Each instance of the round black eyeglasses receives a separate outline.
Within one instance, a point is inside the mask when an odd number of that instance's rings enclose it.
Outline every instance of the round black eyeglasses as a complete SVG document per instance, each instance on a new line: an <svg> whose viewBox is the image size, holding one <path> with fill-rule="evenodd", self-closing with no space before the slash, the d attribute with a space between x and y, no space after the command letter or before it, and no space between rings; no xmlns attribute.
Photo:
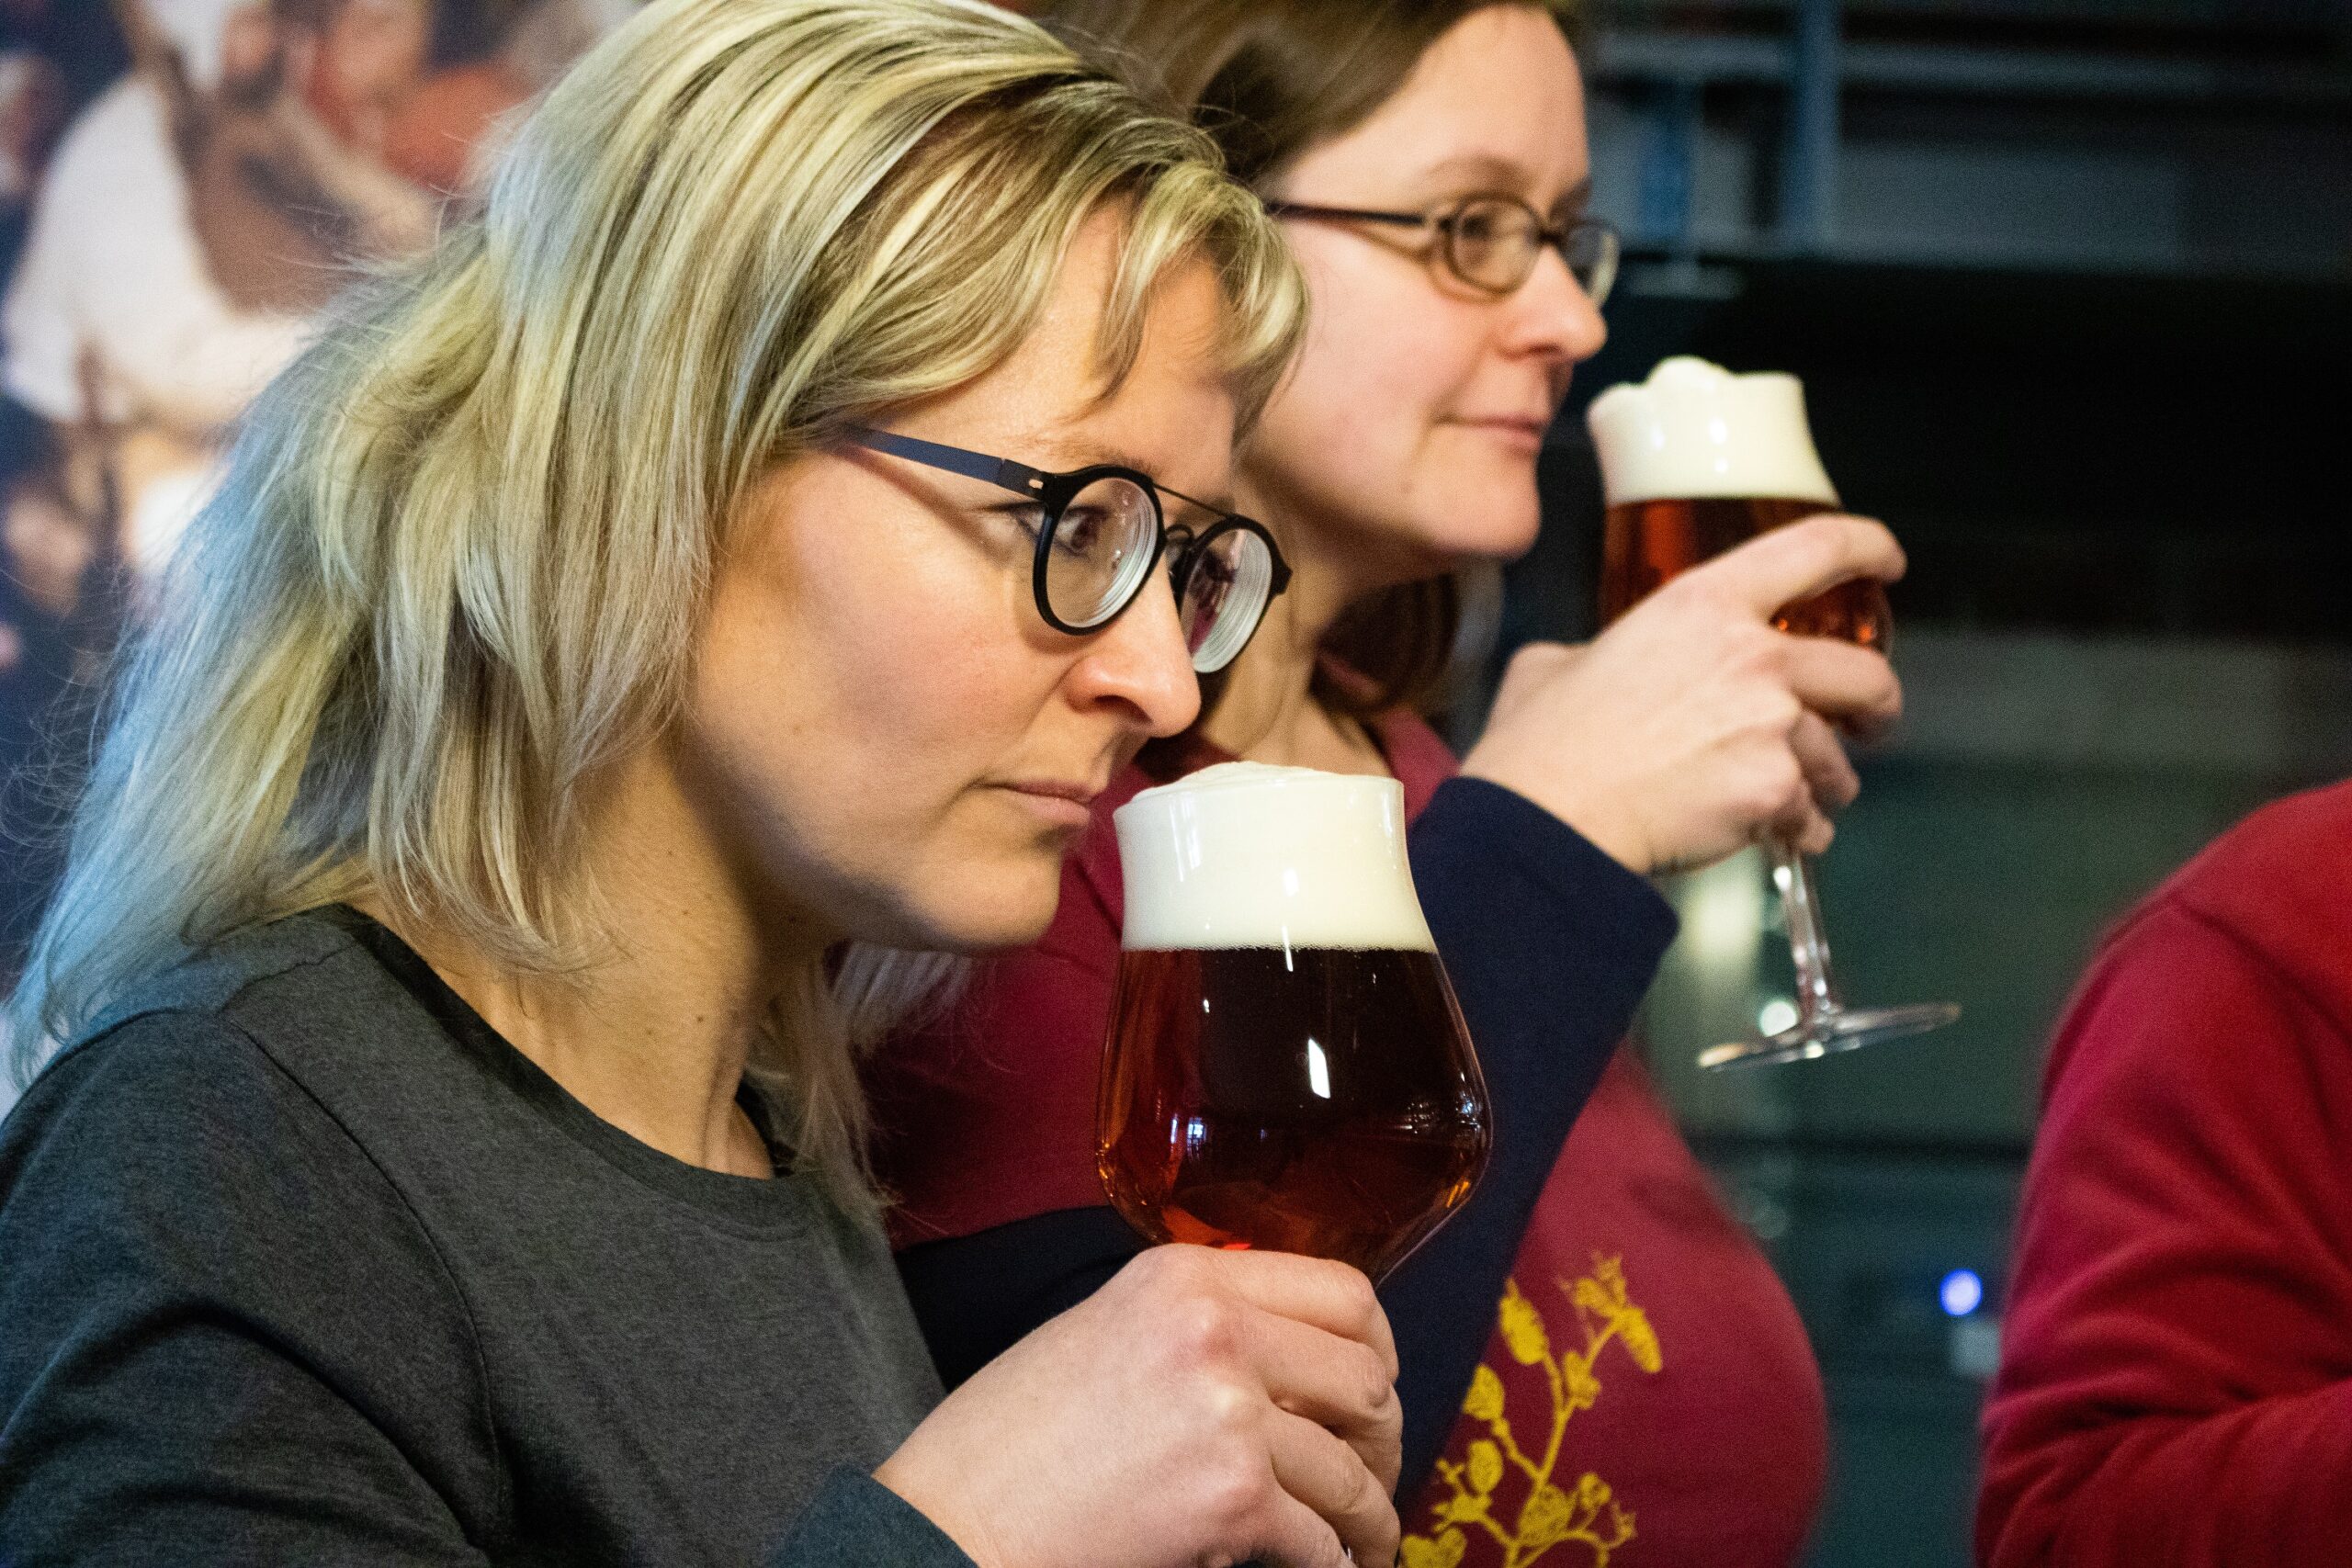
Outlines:
<svg viewBox="0 0 2352 1568"><path fill-rule="evenodd" d="M1419 213L1342 208L1288 201L1267 201L1266 210L1275 217L1349 223L1369 223L1419 229L1434 243L1435 254L1456 279L1479 291L1500 297L1513 293L1526 282L1546 245L1558 251L1577 285L1597 310L1605 302L1615 282L1622 246L1617 230L1603 220L1588 217L1557 225L1549 223L1532 207L1514 197L1479 194L1431 211Z"/></svg>
<svg viewBox="0 0 2352 1568"><path fill-rule="evenodd" d="M1033 583L1037 609L1050 626L1076 636L1099 630L1129 608L1149 580L1153 566L1166 554L1182 631L1197 674L1220 671L1246 647L1273 598L1286 590L1292 572L1263 525L1161 485L1140 470L1115 465L1096 465L1059 473L899 434L857 425L843 434L854 446L985 482L1025 498L1035 509ZM1167 525L1161 497L1165 493L1211 514L1205 526Z"/></svg>

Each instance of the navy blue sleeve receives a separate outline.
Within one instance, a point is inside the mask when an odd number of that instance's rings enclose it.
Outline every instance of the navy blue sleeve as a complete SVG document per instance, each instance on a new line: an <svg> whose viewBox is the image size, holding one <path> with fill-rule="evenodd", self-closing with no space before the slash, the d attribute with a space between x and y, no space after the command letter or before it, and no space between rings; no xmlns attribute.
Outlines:
<svg viewBox="0 0 2352 1568"><path fill-rule="evenodd" d="M953 1390L1028 1333L1093 1293L1143 1248L1141 1238L1108 1204L1048 1213L958 1237L916 1245L899 1253L896 1262L944 1387Z"/></svg>
<svg viewBox="0 0 2352 1568"><path fill-rule="evenodd" d="M1381 1291L1398 1345L1406 1436L1400 1495L1411 1495L1433 1468L1492 1329L1496 1308L1532 1209L1568 1133L1632 1019L1676 930L1675 915L1655 889L1543 809L1510 791L1478 780L1448 781L1413 825L1408 844L1419 895L1479 1055L1497 1117L1490 1165L1472 1200L1396 1271ZM899 1269L944 1381L951 1389L1037 1325L1091 1293L1140 1249L1140 1242L1114 1212L1105 1207L1051 1213L962 1237L922 1244L899 1254Z"/></svg>
<svg viewBox="0 0 2352 1568"><path fill-rule="evenodd" d="M1495 1114L1496 1135L1487 1170L1467 1205L1393 1273L1380 1290L1398 1343L1405 1421L1401 1495L1411 1495L1439 1458L1493 1329L1497 1306L1533 1209L1569 1132L1627 1029L1678 928L1675 913L1655 888L1539 807L1500 785L1460 777L1444 784L1414 824L1408 845L1418 893L1480 1058Z"/></svg>

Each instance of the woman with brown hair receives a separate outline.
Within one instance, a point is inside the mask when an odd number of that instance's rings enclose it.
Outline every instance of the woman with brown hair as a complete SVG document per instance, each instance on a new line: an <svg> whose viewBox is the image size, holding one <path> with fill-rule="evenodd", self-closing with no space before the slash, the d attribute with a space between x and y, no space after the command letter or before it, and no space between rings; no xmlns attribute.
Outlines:
<svg viewBox="0 0 2352 1568"><path fill-rule="evenodd" d="M1770 1267L1724 1213L1632 1059L1615 1050L1674 928L1645 873L1716 859L1773 829L1818 849L1857 784L1834 732L1890 719L1900 693L1880 657L1772 631L1777 606L1838 579L1900 574L1901 554L1877 524L1826 517L1764 538L1678 581L1585 649L1532 646L1512 662L1485 738L1459 764L1412 707L1443 669L1453 630L1453 570L1524 552L1537 531L1536 455L1575 366L1599 349L1615 236L1589 219L1581 81L1561 15L1533 4L1356 0L1064 0L1046 19L1191 113L1284 223L1309 278L1308 345L1238 459L1238 503L1273 526L1295 570L1291 587L1185 736L1154 745L1102 801L1042 945L985 965L958 1006L872 1070L904 1273L949 1381L1052 1312L1080 1299L1136 1245L1102 1200L1091 1125L1123 904L1108 810L1145 784L1230 757L1398 776L1412 811L1415 877L1488 1075L1499 1139L1481 1190L1383 1290L1401 1349L1408 1561L1522 1561L1566 1542L1654 1562L1787 1563L1802 1547L1825 1468L1823 1397L1801 1325Z"/></svg>

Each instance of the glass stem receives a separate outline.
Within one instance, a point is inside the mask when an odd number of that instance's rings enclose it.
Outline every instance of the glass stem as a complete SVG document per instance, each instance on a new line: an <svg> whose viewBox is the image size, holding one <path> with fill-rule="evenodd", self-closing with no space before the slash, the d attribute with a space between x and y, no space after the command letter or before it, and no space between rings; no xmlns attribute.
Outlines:
<svg viewBox="0 0 2352 1568"><path fill-rule="evenodd" d="M1822 927L1818 898L1809 860L1776 836L1768 844L1774 883L1781 897L1796 980L1801 1023L1808 1023L1818 1017L1838 1012L1843 1008L1834 976L1828 944Z"/></svg>

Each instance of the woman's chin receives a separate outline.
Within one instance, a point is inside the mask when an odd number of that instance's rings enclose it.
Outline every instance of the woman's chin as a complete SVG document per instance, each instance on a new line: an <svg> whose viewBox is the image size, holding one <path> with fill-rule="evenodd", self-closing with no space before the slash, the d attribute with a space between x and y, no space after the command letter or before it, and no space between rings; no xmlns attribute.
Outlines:
<svg viewBox="0 0 2352 1568"><path fill-rule="evenodd" d="M1046 875L1027 866L1007 866L992 880L957 888L926 903L888 945L969 955L1032 945L1044 935L1057 908L1060 881L1058 860Z"/></svg>
<svg viewBox="0 0 2352 1568"><path fill-rule="evenodd" d="M1531 512L1522 517L1501 512L1478 513L1466 508L1461 513L1432 521L1422 540L1433 575L1473 564L1510 562L1526 554L1536 544L1541 518Z"/></svg>

